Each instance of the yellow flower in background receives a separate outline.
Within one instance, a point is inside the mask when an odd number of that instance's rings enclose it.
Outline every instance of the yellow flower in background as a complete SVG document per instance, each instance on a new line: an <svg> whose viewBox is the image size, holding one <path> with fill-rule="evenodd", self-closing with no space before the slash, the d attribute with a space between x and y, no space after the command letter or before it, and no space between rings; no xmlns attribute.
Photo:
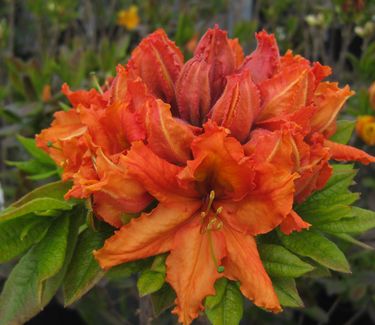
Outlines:
<svg viewBox="0 0 375 325"><path fill-rule="evenodd" d="M357 118L356 129L356 131L359 137L367 144L371 146L375 145L375 116L365 115Z"/></svg>
<svg viewBox="0 0 375 325"><path fill-rule="evenodd" d="M118 12L117 19L117 24L128 29L129 30L133 30L137 28L140 22L140 19L138 13L138 7L134 5L133 5L126 9L122 10Z"/></svg>
<svg viewBox="0 0 375 325"><path fill-rule="evenodd" d="M375 82L373 82L370 86L368 90L369 95L369 99L371 107L375 110Z"/></svg>

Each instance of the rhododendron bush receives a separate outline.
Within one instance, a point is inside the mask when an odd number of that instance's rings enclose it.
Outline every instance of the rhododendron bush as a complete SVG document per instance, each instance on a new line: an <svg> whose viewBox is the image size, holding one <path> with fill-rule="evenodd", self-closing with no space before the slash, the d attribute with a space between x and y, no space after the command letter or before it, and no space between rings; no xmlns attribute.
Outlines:
<svg viewBox="0 0 375 325"><path fill-rule="evenodd" d="M364 246L354 236L375 226L375 213L351 205L358 199L358 194L348 191L355 175L354 165L341 162L373 163L375 158L347 144L351 130L346 121L337 121L337 116L348 98L354 94L348 86L341 87L335 82L325 81L332 69L289 52L281 56L274 36L263 31L256 34L258 46L246 57L237 39L228 39L226 32L216 27L207 31L198 44L193 57L185 62L181 52L161 29L144 39L133 52L128 63L117 67L117 74L98 89L72 91L66 83L61 89L72 105L70 109L56 112L51 126L36 136L37 155L49 163L51 158L59 168L62 180L36 189L5 210L0 216L1 253L1 263L23 255L12 271L3 289L0 306L1 324L22 324L44 307L62 286L65 305L73 304L111 271L131 265L132 270L139 273L138 288L140 295L152 294L154 303L160 305L165 299L161 291L173 296L172 312L181 324L189 324L204 312L213 324L237 324L242 316L244 299L265 310L279 314L286 307L301 307L302 303L297 291L295 279L321 269L349 273L350 268L344 254L335 243L335 238ZM23 139L31 148L31 140Z"/></svg>

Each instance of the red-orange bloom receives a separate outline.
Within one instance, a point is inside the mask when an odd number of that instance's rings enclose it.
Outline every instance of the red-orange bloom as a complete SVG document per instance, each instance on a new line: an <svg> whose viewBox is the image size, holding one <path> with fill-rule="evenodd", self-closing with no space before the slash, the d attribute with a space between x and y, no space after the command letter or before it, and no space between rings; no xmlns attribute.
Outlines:
<svg viewBox="0 0 375 325"><path fill-rule="evenodd" d="M223 129L207 123L204 134L192 141L193 160L188 161L186 167L180 167L171 164L155 155L149 148L140 142L134 143L126 158L129 171L160 203L151 213L145 213L120 229L95 255L102 267L107 268L126 262L170 251L167 261L167 280L177 293L176 306L174 312L178 314L180 322L188 325L203 308L202 301L206 296L214 294L214 282L222 276L240 281L242 293L257 305L276 312L281 310L278 300L273 290L271 282L262 265L253 236L271 231L283 221L292 209L295 175L267 163L259 164L246 157L240 144ZM223 274L218 271L219 265L224 267ZM153 161L153 169L148 168L149 161Z"/></svg>

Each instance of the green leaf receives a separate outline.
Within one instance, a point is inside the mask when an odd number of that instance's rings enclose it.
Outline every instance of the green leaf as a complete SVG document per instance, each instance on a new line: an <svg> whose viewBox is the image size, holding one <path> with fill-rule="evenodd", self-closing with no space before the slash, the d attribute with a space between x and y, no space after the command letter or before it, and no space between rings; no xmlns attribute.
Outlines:
<svg viewBox="0 0 375 325"><path fill-rule="evenodd" d="M270 244L264 244L258 246L259 252L264 266L268 274L272 277L290 277L294 278L302 275L313 270L313 266L303 261L295 255L290 252L282 246Z"/></svg>
<svg viewBox="0 0 375 325"><path fill-rule="evenodd" d="M49 155L42 150L37 147L36 148L35 139L31 138L26 138L18 134L17 138L18 140L23 146L29 154L37 160L45 164L51 165L54 166L55 164L53 160L49 157Z"/></svg>
<svg viewBox="0 0 375 325"><path fill-rule="evenodd" d="M356 207L351 207L352 211L353 217L349 217L335 222L330 222L324 223L319 225L319 229L329 233L362 233L371 229L375 227L375 212L368 210L363 209Z"/></svg>
<svg viewBox="0 0 375 325"><path fill-rule="evenodd" d="M47 280L57 274L62 269L67 251L69 227L69 217L61 217L52 224L43 240L33 247L26 255L22 257L18 264L14 267L5 284L0 299L0 325L17 324L23 324L41 310L45 305L43 298Z"/></svg>
<svg viewBox="0 0 375 325"><path fill-rule="evenodd" d="M228 281L225 279L221 280L216 282L215 287L218 293L219 297L217 298L211 297L207 297L205 303L205 312L208 318L213 325L232 325L239 324L242 318L243 312L243 297L238 287L235 282ZM220 296L222 298L219 300Z"/></svg>
<svg viewBox="0 0 375 325"><path fill-rule="evenodd" d="M332 141L343 144L347 144L349 141L352 135L355 125L355 121L345 120L340 120L338 121L337 122L337 129L335 133L330 139Z"/></svg>
<svg viewBox="0 0 375 325"><path fill-rule="evenodd" d="M66 201L63 201L52 198L37 198L27 202L21 206L17 207L10 207L2 212L0 215L0 222L2 222L20 217L32 213L36 213L49 210L72 210L72 205Z"/></svg>
<svg viewBox="0 0 375 325"><path fill-rule="evenodd" d="M300 297L297 290L295 280L291 278L273 278L272 280L273 286L278 297L281 305L285 307L302 307L304 306L303 302Z"/></svg>
<svg viewBox="0 0 375 325"><path fill-rule="evenodd" d="M15 219L3 222L0 227L0 263L7 262L23 253L33 245L38 242L43 238L51 223L51 220L47 219L35 219L35 217L26 217L24 218Z"/></svg>
<svg viewBox="0 0 375 325"><path fill-rule="evenodd" d="M52 198L58 200L65 201L64 196L71 187L73 183L69 182L57 181L58 182L53 182L42 186L35 189L27 194L17 201L12 204L11 207L19 207L32 200L36 198Z"/></svg>
<svg viewBox="0 0 375 325"><path fill-rule="evenodd" d="M278 233L280 240L285 247L291 251L299 255L308 257L325 266L333 270L348 273L350 273L350 267L343 253L335 244L319 233L312 230L306 230L299 233L295 232L287 236L278 231Z"/></svg>
<svg viewBox="0 0 375 325"><path fill-rule="evenodd" d="M339 205L324 206L320 206L306 210L300 211L298 209L298 214L306 221L310 223L315 226L318 226L323 223L331 222L335 222L344 218L351 217L353 216L353 212L351 206L346 205L337 204Z"/></svg>
<svg viewBox="0 0 375 325"><path fill-rule="evenodd" d="M165 274L160 272L149 270L143 271L137 282L137 286L140 296L145 296L145 295L153 293L159 290L163 285L165 281Z"/></svg>
<svg viewBox="0 0 375 325"><path fill-rule="evenodd" d="M112 268L106 273L106 277L110 279L112 281L123 281L124 278L128 278L129 277L133 274L143 271L150 268L151 267L151 263L149 259L143 259L145 260L140 260L132 262L121 264Z"/></svg>
<svg viewBox="0 0 375 325"><path fill-rule="evenodd" d="M158 316L165 310L171 307L174 303L176 296L175 292L174 291L167 282L162 287L161 289L156 292L151 294L151 296L154 312L156 316Z"/></svg>
<svg viewBox="0 0 375 325"><path fill-rule="evenodd" d="M347 234L341 233L333 233L332 235L342 240L357 246L368 250L374 250L374 247L371 246L366 244L366 243L360 241Z"/></svg>
<svg viewBox="0 0 375 325"><path fill-rule="evenodd" d="M64 280L63 289L65 306L67 306L79 299L86 293L104 276L105 272L100 267L93 255L93 251L101 247L109 234L105 233L95 232L90 229L86 229L80 234L73 256L72 260L68 268L68 271Z"/></svg>

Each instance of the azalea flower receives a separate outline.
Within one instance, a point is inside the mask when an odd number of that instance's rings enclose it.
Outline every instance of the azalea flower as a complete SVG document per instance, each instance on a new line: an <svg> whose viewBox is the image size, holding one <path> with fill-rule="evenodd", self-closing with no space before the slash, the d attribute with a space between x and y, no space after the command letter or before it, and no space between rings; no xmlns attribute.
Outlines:
<svg viewBox="0 0 375 325"><path fill-rule="evenodd" d="M332 174L329 160L374 162L375 158L356 148L332 142L330 138L336 131L336 118L345 102L353 93L348 86L341 88L335 83L322 81L332 72L330 68L310 61L289 51L281 57L274 36L263 31L256 34L258 47L246 57L237 39L229 39L225 32L216 27L208 30L197 45L192 58L185 63L181 50L159 29L140 42L126 66L117 66L117 74L103 89L73 92L65 85L63 91L73 106L68 112L57 112L51 127L37 136L37 143L63 168L63 180L73 179L73 186L66 196L92 200L94 214L119 229L95 255L102 267L107 269L115 265L167 252L167 280L177 293L175 312L182 323L189 324L203 308L202 302L206 296L215 294L214 283L220 276L239 281L242 293L260 307L276 312L282 310L257 252L255 236L267 233L278 227L286 234L310 227L293 209L293 204L302 202L316 191L323 188Z"/></svg>
<svg viewBox="0 0 375 325"><path fill-rule="evenodd" d="M298 176L268 163L257 163L249 157L245 157L241 143L228 135L228 131L210 122L205 125L205 132L192 141L193 160L189 160L186 167L178 167L158 157L143 142L135 142L125 158L128 164L129 171L159 202L158 206L149 213L145 213L124 226L95 254L102 267L107 269L115 265L151 256L170 251L167 261L167 280L177 293L176 307L173 312L178 314L180 323L189 324L203 310L202 301L207 295L214 295L214 282L222 276L240 281L242 293L257 305L276 312L281 309L270 280L264 269L258 253L254 236L270 231L279 225L292 208L294 187L293 180ZM150 160L154 163L152 168L148 168Z"/></svg>

